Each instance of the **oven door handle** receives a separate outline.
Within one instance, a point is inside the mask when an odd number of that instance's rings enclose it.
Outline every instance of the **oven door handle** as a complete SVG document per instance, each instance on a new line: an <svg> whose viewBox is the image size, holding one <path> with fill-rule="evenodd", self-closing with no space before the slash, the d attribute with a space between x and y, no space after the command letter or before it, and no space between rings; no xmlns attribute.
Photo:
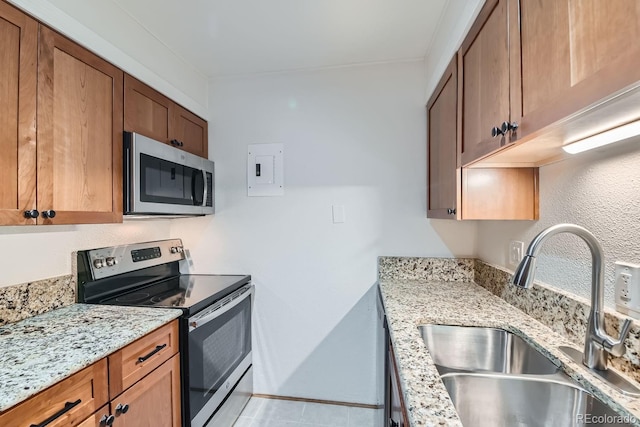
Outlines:
<svg viewBox="0 0 640 427"><path fill-rule="evenodd" d="M243 287L233 293L240 293L237 297L228 303L216 309L204 312L204 313L196 315L188 319L189 331L190 332L202 326L227 312L242 302L247 298L253 296L254 292L254 285L250 285L247 287Z"/></svg>

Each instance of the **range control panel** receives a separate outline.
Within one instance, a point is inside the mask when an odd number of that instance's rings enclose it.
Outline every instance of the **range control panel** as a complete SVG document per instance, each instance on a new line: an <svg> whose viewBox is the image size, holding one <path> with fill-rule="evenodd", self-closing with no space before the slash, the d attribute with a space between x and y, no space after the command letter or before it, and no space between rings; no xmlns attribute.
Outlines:
<svg viewBox="0 0 640 427"><path fill-rule="evenodd" d="M137 250L131 250L132 262L138 262L162 257L161 256L161 251L160 247L151 247L153 248L148 248Z"/></svg>
<svg viewBox="0 0 640 427"><path fill-rule="evenodd" d="M185 259L184 248L181 239L166 240L135 244L96 249L87 251L92 274L94 280L109 277L128 272L175 261L179 261Z"/></svg>

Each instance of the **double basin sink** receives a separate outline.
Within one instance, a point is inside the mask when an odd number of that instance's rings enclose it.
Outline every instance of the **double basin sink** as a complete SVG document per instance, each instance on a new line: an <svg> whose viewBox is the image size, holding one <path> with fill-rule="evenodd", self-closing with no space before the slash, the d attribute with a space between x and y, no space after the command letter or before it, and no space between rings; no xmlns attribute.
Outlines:
<svg viewBox="0 0 640 427"><path fill-rule="evenodd" d="M425 325L418 328L462 422L465 427L482 426L574 426L578 425L627 426L624 418L578 385L555 364L520 337L504 330L491 328L438 325Z"/></svg>

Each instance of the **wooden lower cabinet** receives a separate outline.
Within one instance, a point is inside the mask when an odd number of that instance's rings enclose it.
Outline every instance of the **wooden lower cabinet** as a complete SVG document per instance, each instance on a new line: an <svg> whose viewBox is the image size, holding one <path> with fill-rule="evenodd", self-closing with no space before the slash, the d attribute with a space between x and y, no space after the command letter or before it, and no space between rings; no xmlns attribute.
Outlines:
<svg viewBox="0 0 640 427"><path fill-rule="evenodd" d="M114 426L122 427L141 427L145 426L162 427L177 427L181 426L180 373L180 359L178 353L147 376L133 385L119 396L110 402L110 413L115 416Z"/></svg>
<svg viewBox="0 0 640 427"><path fill-rule="evenodd" d="M105 427L111 425L118 427L181 427L181 397L180 354L177 347L177 320L154 331L130 344L114 354L125 354L142 349L148 344L161 341L169 343L160 351L140 355L136 359L136 363L145 367L154 366L151 370L139 377L123 391L117 393L109 392L109 379L123 373L122 357L106 357L63 380L21 403L0 413L0 426L29 427L44 425L48 427Z"/></svg>
<svg viewBox="0 0 640 427"><path fill-rule="evenodd" d="M0 426L25 427L45 424L49 427L64 427L84 425L86 419L91 416L108 401L107 372L107 359L103 359L50 387L33 397L0 414Z"/></svg>
<svg viewBox="0 0 640 427"><path fill-rule="evenodd" d="M109 411L109 405L106 405L78 425L77 427L106 427L108 419L111 415Z"/></svg>
<svg viewBox="0 0 640 427"><path fill-rule="evenodd" d="M388 415L388 423L385 422L386 427L408 427L410 426L405 404L402 395L398 370L395 360L395 356L391 342L389 340L387 355L387 364L388 370L387 375L388 377L386 383L389 388L388 393L389 399L387 411Z"/></svg>

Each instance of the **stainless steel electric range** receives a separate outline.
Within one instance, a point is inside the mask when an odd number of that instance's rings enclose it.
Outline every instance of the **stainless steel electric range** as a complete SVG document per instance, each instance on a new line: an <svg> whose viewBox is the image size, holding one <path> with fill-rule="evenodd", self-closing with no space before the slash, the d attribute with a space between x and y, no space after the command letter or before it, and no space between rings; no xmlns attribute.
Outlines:
<svg viewBox="0 0 640 427"><path fill-rule="evenodd" d="M99 304L177 308L183 311L180 321L180 337L183 425L197 427L207 426L231 427L251 395L253 386L251 339L251 321L254 289L249 275L192 275L180 273L180 263L186 259L181 239L167 240L79 251L77 256L78 276L78 302Z"/></svg>

